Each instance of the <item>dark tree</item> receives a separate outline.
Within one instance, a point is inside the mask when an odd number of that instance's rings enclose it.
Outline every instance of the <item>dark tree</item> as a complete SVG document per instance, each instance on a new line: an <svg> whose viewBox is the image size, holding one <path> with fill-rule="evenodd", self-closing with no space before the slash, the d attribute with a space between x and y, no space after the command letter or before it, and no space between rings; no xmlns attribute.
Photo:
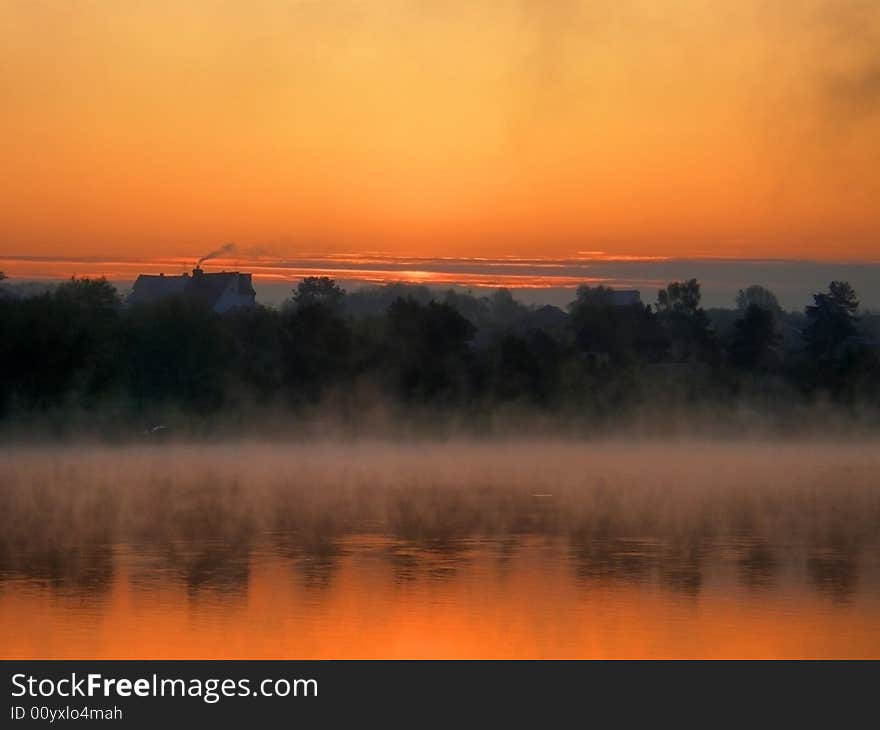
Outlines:
<svg viewBox="0 0 880 730"><path fill-rule="evenodd" d="M514 324L516 320L526 313L526 308L520 303L515 300L509 290L505 288L498 288L489 298L489 313L496 325L502 327L508 327Z"/></svg>
<svg viewBox="0 0 880 730"><path fill-rule="evenodd" d="M223 403L226 390L226 374L231 348L220 317L203 304L177 297L154 304L134 305L126 314L123 341L130 390L139 408L149 410L153 404L170 403L195 412L209 412L218 409Z"/></svg>
<svg viewBox="0 0 880 730"><path fill-rule="evenodd" d="M621 305L618 293L603 287L581 287L567 314L554 306L526 307L503 288L486 297L455 289L440 294L425 287L400 284L360 289L349 296L328 277L303 279L281 311L263 306L217 314L206 305L181 298L124 306L113 286L103 280L72 280L59 285L4 292L0 299L0 419L33 413L54 426L76 428L75 423L108 422L132 402L145 413L182 413L212 420L223 406L240 419L251 412L238 404L273 403L283 393L294 410L319 402L357 406L361 395L376 385L394 400L431 409L477 405L514 402L586 414L588 418L619 417L651 398L728 401L731 384L750 395L782 400L821 390L837 403L861 408L880 402L880 362L877 351L880 318L857 317L858 299L847 282L832 282L804 312L782 312L773 294L760 286L746 287L737 298L740 310L712 310L717 336L702 305L698 281L673 282L658 294L656 307L635 303ZM708 363L718 367L643 367L664 360L680 363ZM728 357L722 362L716 337L723 337ZM85 419L66 418L88 409ZM724 365L750 374L741 378Z"/></svg>
<svg viewBox="0 0 880 730"><path fill-rule="evenodd" d="M715 362L717 358L717 346L708 315L700 306L701 296L700 286L696 278L681 282L672 282L664 289L659 291L656 307L659 318L670 341L669 355L674 362L690 362L694 361Z"/></svg>
<svg viewBox="0 0 880 730"><path fill-rule="evenodd" d="M251 389L258 401L267 402L276 395L283 382L282 316L277 310L260 305L251 310L237 309L230 312L223 318L223 323L230 335L232 352L229 366L241 384Z"/></svg>
<svg viewBox="0 0 880 730"><path fill-rule="evenodd" d="M7 313L0 319L0 375L3 381L6 402L17 401L21 406L43 408L74 400L83 405L88 405L94 396L109 389L114 379L116 364L116 338L120 301L115 289L105 280L72 279L43 294L6 302Z"/></svg>
<svg viewBox="0 0 880 730"><path fill-rule="evenodd" d="M411 298L425 305L435 297L428 287L404 282L394 282L383 285L366 286L347 293L345 300L346 308L349 314L356 317L385 317L391 304L399 298Z"/></svg>
<svg viewBox="0 0 880 730"><path fill-rule="evenodd" d="M667 344L666 340L657 318L650 308L640 303L616 305L613 290L600 286L596 287L582 286L577 289L577 299L569 306L571 327L574 333L576 346L581 352L606 356L616 364L657 361L662 356Z"/></svg>
<svg viewBox="0 0 880 730"><path fill-rule="evenodd" d="M342 381L350 372L352 357L352 331L348 321L341 312L341 292L329 278L315 285L320 291L320 296L313 296L312 287L318 280L312 279L294 309L285 313L282 324L281 340L283 380L289 388L294 401L300 400L317 401L329 386Z"/></svg>
<svg viewBox="0 0 880 730"><path fill-rule="evenodd" d="M554 339L541 330L532 330L524 336L507 333L493 341L488 351L490 380L489 388L491 397L499 401L518 400L545 403L553 397L559 385L560 347Z"/></svg>
<svg viewBox="0 0 880 730"><path fill-rule="evenodd" d="M401 298L392 303L388 312L388 331L384 351L384 360L395 379L399 394L406 400L436 398L442 401L456 398L466 391L469 381L469 343L475 332L475 327L454 308L445 303L429 302L426 306L410 298Z"/></svg>
<svg viewBox="0 0 880 730"><path fill-rule="evenodd" d="M752 371L759 370L768 371L777 369L781 362L781 355L779 349L782 339L777 330L776 311L771 308L766 308L752 302L745 310L742 318L736 321L734 338L729 349L730 362L737 368Z"/></svg>
<svg viewBox="0 0 880 730"><path fill-rule="evenodd" d="M736 297L736 306L741 312L745 312L750 306L754 306L777 313L781 311L781 307L775 294L771 291L760 285L753 285L744 289L740 289Z"/></svg>
<svg viewBox="0 0 880 730"><path fill-rule="evenodd" d="M448 289L443 295L441 301L456 309L463 316L478 327L488 324L491 319L490 305L488 297L476 297L470 291L464 292Z"/></svg>
<svg viewBox="0 0 880 730"><path fill-rule="evenodd" d="M293 294L293 300L296 306L300 308L316 305L322 305L337 312L340 308L345 297L345 291L338 286L333 279L326 277L305 277L298 285Z"/></svg>
<svg viewBox="0 0 880 730"><path fill-rule="evenodd" d="M89 399L107 390L115 383L118 367L119 352L117 339L121 306L121 300L115 288L103 278L93 280L87 279L74 279L59 286L55 293L55 297L60 307L68 312L73 330L77 335L82 351L82 366L86 371L82 379L83 394Z"/></svg>
<svg viewBox="0 0 880 730"><path fill-rule="evenodd" d="M857 319L856 314L859 304L856 294L848 282L834 281L829 284L827 293L823 292L813 295L814 303L806 308L807 325L803 333L806 348L809 354L819 363L828 363L841 359L845 353L846 347L857 333Z"/></svg>
<svg viewBox="0 0 880 730"><path fill-rule="evenodd" d="M569 306L569 310L579 307L590 308L602 308L614 306L614 290L600 285L595 287L584 285L580 285L576 292L576 300Z"/></svg>
<svg viewBox="0 0 880 730"><path fill-rule="evenodd" d="M660 314L665 316L673 314L696 319L701 311L700 305L701 297L700 286L696 278L681 282L671 282L666 288L658 292L657 309Z"/></svg>

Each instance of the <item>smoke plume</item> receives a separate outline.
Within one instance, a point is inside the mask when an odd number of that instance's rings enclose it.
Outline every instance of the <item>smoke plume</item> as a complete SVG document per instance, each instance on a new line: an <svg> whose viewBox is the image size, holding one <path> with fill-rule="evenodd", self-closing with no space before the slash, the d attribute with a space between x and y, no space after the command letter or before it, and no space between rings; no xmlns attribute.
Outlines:
<svg viewBox="0 0 880 730"><path fill-rule="evenodd" d="M218 257L235 251L237 246L233 243L227 243L221 247L205 255L199 259L196 265L198 269L204 261Z"/></svg>

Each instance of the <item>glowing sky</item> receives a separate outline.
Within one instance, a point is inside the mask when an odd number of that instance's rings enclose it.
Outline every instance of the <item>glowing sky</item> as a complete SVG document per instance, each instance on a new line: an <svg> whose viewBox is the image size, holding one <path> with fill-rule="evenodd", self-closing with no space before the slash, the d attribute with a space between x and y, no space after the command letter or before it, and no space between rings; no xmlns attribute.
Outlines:
<svg viewBox="0 0 880 730"><path fill-rule="evenodd" d="M186 257L232 240L252 256L376 251L405 256L569 256L597 249L614 255L776 257L850 261L880 258L880 6L876 0L227 0L4 0L0 5L0 254L11 256Z"/></svg>

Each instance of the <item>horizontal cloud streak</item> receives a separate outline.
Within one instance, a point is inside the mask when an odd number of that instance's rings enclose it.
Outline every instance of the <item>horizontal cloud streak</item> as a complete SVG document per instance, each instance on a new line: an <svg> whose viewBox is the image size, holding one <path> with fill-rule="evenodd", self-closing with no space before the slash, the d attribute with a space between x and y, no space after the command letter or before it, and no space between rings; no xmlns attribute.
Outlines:
<svg viewBox="0 0 880 730"><path fill-rule="evenodd" d="M668 281L696 277L702 281L707 306L730 306L738 289L756 282L775 290L785 308L799 309L809 302L810 293L825 287L833 279L846 279L855 286L865 308L880 309L880 262L830 262L759 259L686 259L628 256L608 256L600 252L587 252L569 257L409 257L373 252L364 254L346 253L327 256L278 257L242 256L212 259L208 270L237 269L253 273L261 300L276 302L286 296L292 283L306 276L330 276L350 286L400 281L407 281L436 287L459 286L478 288L505 287L525 292L527 299L562 304L572 299L572 289L583 283L641 289L644 301L653 301L657 289ZM0 268L14 280L58 279L73 276L105 276L124 287L140 273L179 274L192 268L193 258L174 257L145 259L12 256L0 259Z"/></svg>

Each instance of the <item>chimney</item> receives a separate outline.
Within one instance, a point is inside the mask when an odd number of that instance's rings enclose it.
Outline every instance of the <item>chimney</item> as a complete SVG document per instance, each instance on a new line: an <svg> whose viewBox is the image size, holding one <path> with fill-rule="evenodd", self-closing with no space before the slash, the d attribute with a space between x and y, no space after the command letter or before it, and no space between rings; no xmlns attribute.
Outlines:
<svg viewBox="0 0 880 730"><path fill-rule="evenodd" d="M193 278L203 275L203 270L198 266L196 266L193 270Z"/></svg>

